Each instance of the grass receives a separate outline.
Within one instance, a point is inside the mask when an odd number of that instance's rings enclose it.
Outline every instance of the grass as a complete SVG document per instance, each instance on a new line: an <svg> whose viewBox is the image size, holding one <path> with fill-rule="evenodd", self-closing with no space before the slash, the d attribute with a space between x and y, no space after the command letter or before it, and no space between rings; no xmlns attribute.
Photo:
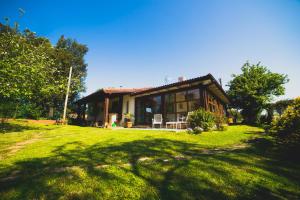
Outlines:
<svg viewBox="0 0 300 200"><path fill-rule="evenodd" d="M231 126L227 131L203 133L199 135L191 135L184 132L146 131L128 129L120 130L113 130L88 127L41 125L15 121L10 123L0 136L0 199L300 199L300 165L298 160L290 161L280 154L273 138L263 134L261 129L248 126Z"/></svg>

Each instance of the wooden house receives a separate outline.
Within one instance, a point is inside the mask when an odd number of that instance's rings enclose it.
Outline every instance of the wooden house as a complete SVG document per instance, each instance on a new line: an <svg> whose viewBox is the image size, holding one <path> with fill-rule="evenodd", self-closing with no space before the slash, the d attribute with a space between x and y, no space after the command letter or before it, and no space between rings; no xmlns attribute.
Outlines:
<svg viewBox="0 0 300 200"><path fill-rule="evenodd" d="M176 121L180 118L186 116L188 112L193 111L201 107L211 112L221 115L226 115L226 108L229 103L229 99L219 82L210 74L208 75L186 80L181 78L178 82L173 83L157 87L149 88L103 88L77 101L78 109L78 118L86 124L102 126L107 126L111 125L111 115L116 117L112 120L121 126L124 121L124 114L129 113L134 114L134 126L151 126L153 114L162 114L163 124L172 121Z"/></svg>

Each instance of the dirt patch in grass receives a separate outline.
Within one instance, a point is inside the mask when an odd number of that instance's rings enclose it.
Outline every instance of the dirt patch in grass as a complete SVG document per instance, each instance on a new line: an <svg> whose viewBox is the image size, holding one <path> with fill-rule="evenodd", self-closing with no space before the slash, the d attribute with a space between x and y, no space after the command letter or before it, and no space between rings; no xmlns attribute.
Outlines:
<svg viewBox="0 0 300 200"><path fill-rule="evenodd" d="M20 142L18 142L11 146L6 149L8 153L5 155L9 156L13 155L20 150L24 148L28 145L36 142L42 140L38 137L40 136L34 136L36 137ZM0 156L0 160L4 158L5 157Z"/></svg>
<svg viewBox="0 0 300 200"><path fill-rule="evenodd" d="M27 122L33 124L37 124L48 125L52 125L56 124L56 121L54 120L34 120L28 119Z"/></svg>

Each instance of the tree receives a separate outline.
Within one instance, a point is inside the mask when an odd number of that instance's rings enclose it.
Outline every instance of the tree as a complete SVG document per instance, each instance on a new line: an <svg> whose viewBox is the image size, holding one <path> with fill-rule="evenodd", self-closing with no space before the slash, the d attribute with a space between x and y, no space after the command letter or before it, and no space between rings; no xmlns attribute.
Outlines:
<svg viewBox="0 0 300 200"><path fill-rule="evenodd" d="M280 100L274 103L269 103L271 104L266 105L266 109L267 115L266 122L270 125L274 117L274 114L279 114L277 115L281 116L287 107L293 103L293 100L291 99L287 99L285 100Z"/></svg>
<svg viewBox="0 0 300 200"><path fill-rule="evenodd" d="M13 26L9 26L9 18L5 18L6 24L4 25L0 23L0 104L0 116L6 116L11 117L19 115L26 116L30 116L34 113L41 113L45 118L50 107L55 107L57 111L60 115L63 107L64 98L66 91L67 80L70 67L73 67L71 90L69 106L79 97L79 93L85 91L85 80L87 72L87 65L83 59L88 50L86 46L78 43L75 39L66 39L62 35L54 47L47 38L41 37L27 29L21 32L16 21ZM28 107L18 107L23 104L28 104ZM19 8L21 16L25 11ZM36 111L31 110L36 108Z"/></svg>
<svg viewBox="0 0 300 200"><path fill-rule="evenodd" d="M1 75L0 80L0 96L3 98L17 99L22 98L31 98L35 92L47 93L50 88L48 77L54 72L46 68L51 65L53 61L47 54L47 51L52 47L49 41L45 39L42 41L36 41L35 38L30 36L32 33L26 30L23 35L16 30L10 30L7 26L0 25L0 71Z"/></svg>
<svg viewBox="0 0 300 200"><path fill-rule="evenodd" d="M273 121L273 128L284 136L292 135L296 135L299 142L300 140L300 97L296 98L287 106L287 107L283 112L281 116L279 116L276 120L276 117Z"/></svg>
<svg viewBox="0 0 300 200"><path fill-rule="evenodd" d="M277 73L273 73L259 63L255 65L250 65L247 61L241 69L243 73L238 75L234 74L232 76L233 78L228 84L229 87L228 94L231 99L233 105L237 108L242 110L241 113L246 123L250 124L254 124L258 122L259 115L264 108L266 108L267 104L271 102L275 96L283 95L285 91L284 84L288 82L288 77L285 75Z"/></svg>
<svg viewBox="0 0 300 200"><path fill-rule="evenodd" d="M54 55L53 53L54 63L52 66L55 70L55 76L54 74L56 80L60 80L60 84L58 86L58 92L52 95L52 101L47 103L52 107L54 107L57 113L62 113L66 88L69 72L71 65L73 69L72 76L69 98L69 103L68 107L73 109L74 103L79 97L79 93L85 91L85 80L87 73L87 65L85 62L84 57L88 50L87 45L80 44L75 40L61 36L58 41L54 49Z"/></svg>
<svg viewBox="0 0 300 200"><path fill-rule="evenodd" d="M40 37L36 37L34 33L27 30L21 33L16 27L12 28L7 25L0 24L0 99L0 103L4 103L4 107L6 102L13 102L16 108L14 110L16 111L21 100L30 100L40 96L46 97L50 97L53 92L54 94L56 89L54 84L55 82L53 75L55 71L50 67L54 62L49 52L53 51L52 45L48 39Z"/></svg>

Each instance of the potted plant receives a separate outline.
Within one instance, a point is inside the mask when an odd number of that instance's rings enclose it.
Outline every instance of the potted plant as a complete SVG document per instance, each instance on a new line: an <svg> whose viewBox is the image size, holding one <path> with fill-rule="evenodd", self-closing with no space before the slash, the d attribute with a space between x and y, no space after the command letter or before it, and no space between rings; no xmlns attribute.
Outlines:
<svg viewBox="0 0 300 200"><path fill-rule="evenodd" d="M124 127L127 128L131 128L133 123L132 123L134 116L133 114L129 113L125 113L124 116Z"/></svg>

